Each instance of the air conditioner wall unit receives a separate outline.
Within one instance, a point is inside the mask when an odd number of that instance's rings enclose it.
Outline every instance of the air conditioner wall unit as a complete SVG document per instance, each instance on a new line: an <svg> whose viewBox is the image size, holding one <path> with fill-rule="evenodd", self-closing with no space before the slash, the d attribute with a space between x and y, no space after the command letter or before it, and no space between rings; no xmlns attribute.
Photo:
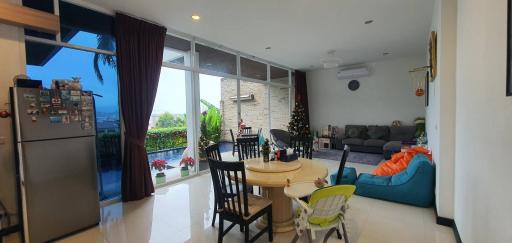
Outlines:
<svg viewBox="0 0 512 243"><path fill-rule="evenodd" d="M354 79L368 76L370 75L370 71L368 67L364 66L360 66L358 67L354 67L344 68L338 71L337 74L337 78L340 80L350 79Z"/></svg>

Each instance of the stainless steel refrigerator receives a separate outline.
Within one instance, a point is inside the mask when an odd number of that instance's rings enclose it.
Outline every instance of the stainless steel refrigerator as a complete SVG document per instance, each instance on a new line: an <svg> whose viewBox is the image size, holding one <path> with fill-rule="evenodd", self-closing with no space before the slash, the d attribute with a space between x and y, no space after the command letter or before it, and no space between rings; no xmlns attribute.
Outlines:
<svg viewBox="0 0 512 243"><path fill-rule="evenodd" d="M91 92L64 90L50 90L14 87L11 91L12 103L14 114L14 131L16 139L16 153L22 212L23 232L24 241L35 243L44 242L59 238L98 224L100 220L95 140L94 100Z"/></svg>

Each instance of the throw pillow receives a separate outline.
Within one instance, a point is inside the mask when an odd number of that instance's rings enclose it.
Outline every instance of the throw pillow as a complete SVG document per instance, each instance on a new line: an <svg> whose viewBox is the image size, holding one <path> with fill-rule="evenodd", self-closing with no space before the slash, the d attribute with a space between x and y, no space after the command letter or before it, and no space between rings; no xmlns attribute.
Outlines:
<svg viewBox="0 0 512 243"><path fill-rule="evenodd" d="M348 130L348 134L350 138L357 138L359 136L360 132L360 130L356 128L351 128Z"/></svg>
<svg viewBox="0 0 512 243"><path fill-rule="evenodd" d="M386 136L386 127L372 126L368 126L368 130L367 135L372 139L380 139Z"/></svg>

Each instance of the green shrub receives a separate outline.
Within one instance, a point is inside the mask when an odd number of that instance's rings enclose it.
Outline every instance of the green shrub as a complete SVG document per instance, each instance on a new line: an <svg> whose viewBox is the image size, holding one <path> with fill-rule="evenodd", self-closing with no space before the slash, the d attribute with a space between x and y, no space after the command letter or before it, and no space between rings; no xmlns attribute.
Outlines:
<svg viewBox="0 0 512 243"><path fill-rule="evenodd" d="M206 135L203 130L201 135L205 137L208 141L212 141L216 143L220 141L222 129L222 116L220 110L216 107L205 100L201 99L201 103L208 109L202 113L201 118L201 124L206 123Z"/></svg>
<svg viewBox="0 0 512 243"><path fill-rule="evenodd" d="M145 145L147 152L152 152L162 150L175 148L182 147L187 147L187 127L171 127L169 128L156 128L148 130L145 141Z"/></svg>

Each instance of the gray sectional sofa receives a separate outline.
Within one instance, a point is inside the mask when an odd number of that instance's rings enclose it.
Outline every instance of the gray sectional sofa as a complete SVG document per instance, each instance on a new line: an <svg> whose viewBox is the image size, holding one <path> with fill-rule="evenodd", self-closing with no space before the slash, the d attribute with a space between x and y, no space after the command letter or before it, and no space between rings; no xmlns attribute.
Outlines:
<svg viewBox="0 0 512 243"><path fill-rule="evenodd" d="M389 159L393 153L399 152L401 150L402 144L415 144L415 140L416 126L409 126L391 127L387 126L345 125L345 132L341 139L340 148L342 148L346 145L350 146L351 151L371 153L383 153L385 158Z"/></svg>

